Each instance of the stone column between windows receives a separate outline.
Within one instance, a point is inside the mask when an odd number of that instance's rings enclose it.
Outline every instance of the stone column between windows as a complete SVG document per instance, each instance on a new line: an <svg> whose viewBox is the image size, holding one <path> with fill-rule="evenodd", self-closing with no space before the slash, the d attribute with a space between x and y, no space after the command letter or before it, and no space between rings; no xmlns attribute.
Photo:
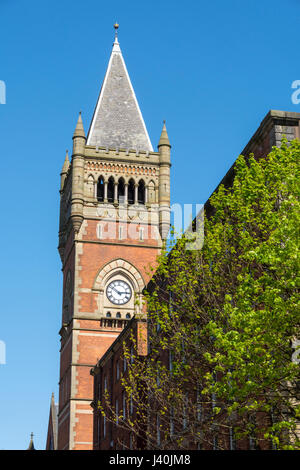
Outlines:
<svg viewBox="0 0 300 470"><path fill-rule="evenodd" d="M104 202L107 202L107 193L108 183L106 180L104 183Z"/></svg>
<svg viewBox="0 0 300 470"><path fill-rule="evenodd" d="M125 183L124 199L124 204L128 204L128 183Z"/></svg>
<svg viewBox="0 0 300 470"><path fill-rule="evenodd" d="M134 185L135 189L134 200L134 204L137 204L138 202L138 184L136 184Z"/></svg>

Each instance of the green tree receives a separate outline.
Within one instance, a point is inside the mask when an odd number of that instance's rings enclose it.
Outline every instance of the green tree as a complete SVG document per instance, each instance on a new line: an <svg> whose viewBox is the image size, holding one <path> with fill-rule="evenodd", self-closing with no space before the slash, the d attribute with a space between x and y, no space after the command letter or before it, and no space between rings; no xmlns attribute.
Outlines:
<svg viewBox="0 0 300 470"><path fill-rule="evenodd" d="M242 448L250 442L251 448L264 448L266 444L278 449L299 449L299 400L299 364L292 360L292 344L299 335L299 227L300 143L294 140L289 146L284 138L281 147L275 147L268 156L257 161L252 154L248 159L241 156L236 160L234 181L231 187L220 186L210 199L212 210L210 217L205 216L205 231L204 244L201 250L193 251L186 249L188 240L183 236L174 243L171 250L162 250L157 271L145 294L148 319L150 348L146 360L136 355L134 361L130 361L123 384L137 411L134 419L122 421L119 425L129 430L137 437L143 437L149 448L158 449L213 448L217 449ZM124 345L124 356L129 354Z"/></svg>

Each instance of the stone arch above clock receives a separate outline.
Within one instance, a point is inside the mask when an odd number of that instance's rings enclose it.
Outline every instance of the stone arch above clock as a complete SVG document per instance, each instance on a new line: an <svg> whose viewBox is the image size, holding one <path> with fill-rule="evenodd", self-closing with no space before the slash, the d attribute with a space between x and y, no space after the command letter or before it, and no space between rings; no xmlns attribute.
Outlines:
<svg viewBox="0 0 300 470"><path fill-rule="evenodd" d="M97 309L102 317L107 317L109 313L111 318L117 318L119 313L122 318L128 318L128 314L132 317L135 313L139 313L142 305L142 293L145 283L141 274L135 266L123 259L119 258L109 262L99 270L94 282L93 289L94 292L98 292ZM119 280L127 283L132 291L132 295L128 301L122 305L116 305L111 302L107 295L107 288L110 283ZM136 300L139 300L139 305L136 305Z"/></svg>

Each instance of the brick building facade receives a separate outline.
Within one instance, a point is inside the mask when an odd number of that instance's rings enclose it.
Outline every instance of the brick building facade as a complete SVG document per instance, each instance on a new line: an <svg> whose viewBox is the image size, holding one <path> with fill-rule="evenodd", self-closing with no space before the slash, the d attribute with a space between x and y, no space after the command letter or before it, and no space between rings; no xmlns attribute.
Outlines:
<svg viewBox="0 0 300 470"><path fill-rule="evenodd" d="M147 324L146 319L140 320L133 318L117 339L110 347L101 359L91 371L94 381L94 399L91 405L94 413L93 449L98 450L109 449L120 450L138 448L145 448L145 443L143 438L137 439L122 425L127 418L136 420L136 407L132 400L127 395L122 385L121 380L122 376L127 373L128 365L133 359L130 352L134 349L135 353L142 359L147 357L148 350L147 337ZM100 413L99 404L102 403L106 416L111 416L110 411L104 402L103 398L107 393L109 396L109 400L117 416L114 420L108 419ZM127 358L124 354L123 344L126 344Z"/></svg>
<svg viewBox="0 0 300 470"><path fill-rule="evenodd" d="M127 419L127 402L126 393L120 382L121 374L127 374L126 367L123 371L118 370L118 378L116 378L116 364L124 362L123 343L127 349L134 348L135 343L131 338L137 338L136 332L139 321L135 320L130 323L110 347L108 354L101 358L91 372L94 378L94 398L92 404L94 411L94 450L123 449L140 449L147 448L147 439L140 438L137 443L130 435L130 431L124 431L124 425L122 421ZM300 114L272 110L266 116L258 129L248 143L242 153L245 157L252 152L257 159L262 158L270 152L273 146L280 146L283 134L290 141L296 138L299 139ZM221 448L231 450L254 450L258 448L253 438L243 439L236 442L229 429L217 442L212 435L211 444L202 445L203 450L215 450ZM158 424L156 429L156 417L159 413L159 409L154 402L153 407L149 407L151 416L146 425L153 427L153 434L157 433L157 448L160 448L160 435L163 431ZM162 351L158 356L160 360L167 368L171 368L172 354L167 351ZM107 408L107 399L103 392L109 382L108 399L113 409L119 411L119 417L117 421ZM220 183L229 188L233 181L234 173L232 166ZM273 450L273 444L262 437L259 446L259 450ZM256 424L265 423L272 418L268 415L259 412L256 416ZM208 200L205 205L206 213L210 214L212 209ZM151 335L148 330L147 341L147 347L151 347ZM105 412L110 419L104 419L101 415L100 405ZM186 442L187 448L196 450L195 444ZM147 329L147 323L143 322L143 328ZM133 404L132 413L135 413L135 404ZM200 412L205 414L205 408ZM104 437L104 422L106 431ZM106 432L109 428L109 438ZM172 448L169 442L168 449Z"/></svg>

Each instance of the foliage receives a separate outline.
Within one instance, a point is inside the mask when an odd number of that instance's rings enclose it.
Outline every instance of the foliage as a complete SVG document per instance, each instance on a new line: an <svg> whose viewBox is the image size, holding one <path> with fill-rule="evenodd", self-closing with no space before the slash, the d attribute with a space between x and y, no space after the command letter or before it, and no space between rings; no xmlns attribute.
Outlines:
<svg viewBox="0 0 300 470"><path fill-rule="evenodd" d="M241 156L236 160L234 181L231 187L220 186L210 199L213 211L208 218L205 214L205 235L203 248L199 251L187 251L185 235L178 239L170 251L164 249L160 255L158 269L145 295L149 327L150 350L146 360L136 355L123 378L123 382L137 412L129 424L125 419L119 424L147 442L148 448L176 449L195 448L245 448L249 445L255 448L299 449L299 365L291 360L293 340L299 336L299 226L300 142L294 141L289 145L284 138L281 147L274 147L268 156L257 161L252 154L248 159Z"/></svg>

